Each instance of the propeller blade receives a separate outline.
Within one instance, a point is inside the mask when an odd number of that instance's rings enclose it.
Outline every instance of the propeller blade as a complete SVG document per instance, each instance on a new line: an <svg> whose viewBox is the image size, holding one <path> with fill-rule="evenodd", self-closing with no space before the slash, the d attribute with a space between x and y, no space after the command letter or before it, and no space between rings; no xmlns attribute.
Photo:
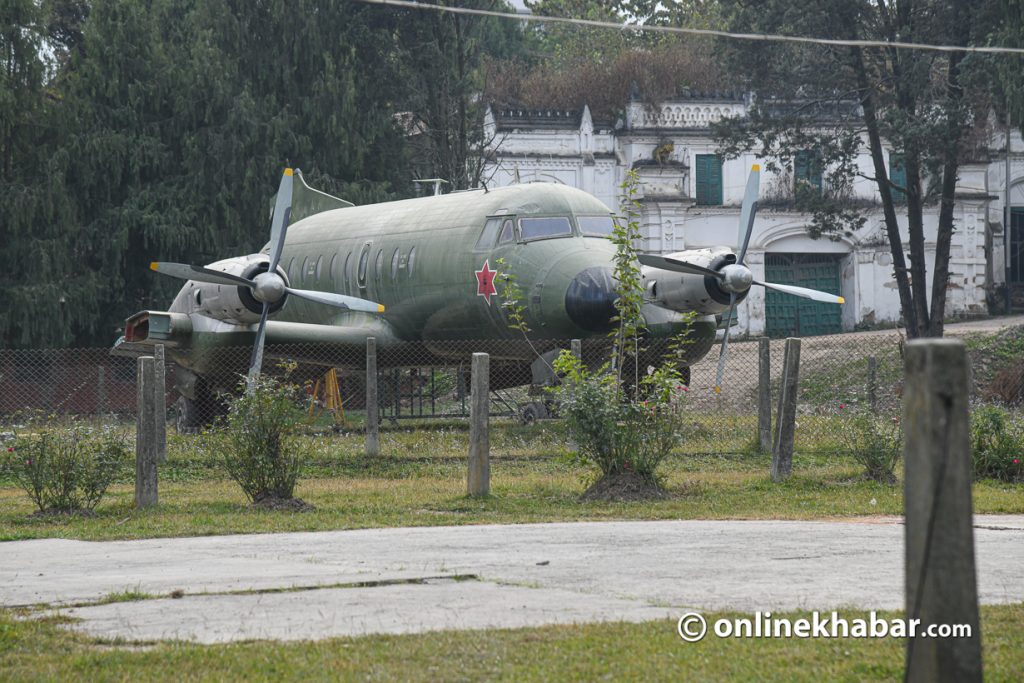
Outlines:
<svg viewBox="0 0 1024 683"><path fill-rule="evenodd" d="M638 261L643 265L671 271L691 274L711 276L721 279L723 275L716 271L669 257L653 254L639 254L637 257Z"/></svg>
<svg viewBox="0 0 1024 683"><path fill-rule="evenodd" d="M720 394L726 359L727 357L727 349L730 332L732 317L735 310L736 298L736 294L731 292L729 308L726 319L716 376L715 393Z"/></svg>
<svg viewBox="0 0 1024 683"><path fill-rule="evenodd" d="M737 244L740 248L737 263L743 265L752 232L754 220L758 206L760 165L754 164L749 175L743 201L739 223L739 231Z"/></svg>
<svg viewBox="0 0 1024 683"><path fill-rule="evenodd" d="M759 285L771 289L820 302L840 304L845 304L845 298L827 292L796 286L755 281L751 284Z"/></svg>
<svg viewBox="0 0 1024 683"><path fill-rule="evenodd" d="M248 393L252 391L261 373L266 325L271 304L264 302L261 317L251 356L249 372L248 372L246 385Z"/></svg>
<svg viewBox="0 0 1024 683"><path fill-rule="evenodd" d="M286 235L291 209L293 190L293 169L287 167L283 173L276 199L272 220L270 243L270 261L269 272L274 272L279 264L285 243Z"/></svg>
<svg viewBox="0 0 1024 683"><path fill-rule="evenodd" d="M288 293L300 298L337 307L357 311L373 313L384 313L384 306L378 303L355 297L340 294L318 291L297 289L286 287Z"/></svg>
<svg viewBox="0 0 1024 683"><path fill-rule="evenodd" d="M253 281L236 275L200 266L176 263L152 262L149 268L156 272L185 280L230 286L238 285L251 287L255 284Z"/></svg>

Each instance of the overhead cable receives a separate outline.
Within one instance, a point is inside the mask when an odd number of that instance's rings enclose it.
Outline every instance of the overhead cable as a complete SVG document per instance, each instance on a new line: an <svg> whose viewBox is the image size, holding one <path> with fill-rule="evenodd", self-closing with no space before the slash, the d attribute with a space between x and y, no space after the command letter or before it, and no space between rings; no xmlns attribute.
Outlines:
<svg viewBox="0 0 1024 683"><path fill-rule="evenodd" d="M997 46L959 46L897 41L820 38L773 34L741 33L712 29L704 29L670 26L624 23L563 17L513 13L483 9L416 2L412 0L356 0L362 3L445 13L493 17L531 22L567 24L624 31L710 36L738 40L769 42L783 42L853 47L890 48L950 52L962 52L1000 54L1024 54L1024 48Z"/></svg>

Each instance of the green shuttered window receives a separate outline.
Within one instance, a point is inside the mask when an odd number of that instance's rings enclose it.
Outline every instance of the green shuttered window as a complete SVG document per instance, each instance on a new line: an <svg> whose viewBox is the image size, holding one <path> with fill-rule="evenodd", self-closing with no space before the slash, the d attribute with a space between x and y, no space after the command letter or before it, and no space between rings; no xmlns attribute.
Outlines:
<svg viewBox="0 0 1024 683"><path fill-rule="evenodd" d="M822 166L821 161L817 154L811 150L800 150L796 155L794 162L794 177L798 188L801 183L805 183L815 188L819 191L822 189Z"/></svg>
<svg viewBox="0 0 1024 683"><path fill-rule="evenodd" d="M718 155L710 154L697 154L696 159L696 200L698 205L721 205L723 201L722 178L722 161Z"/></svg>
<svg viewBox="0 0 1024 683"><path fill-rule="evenodd" d="M907 183L906 169L904 164L902 155L895 152L890 152L889 157L889 177L891 182L895 185L905 188ZM906 193L902 190L891 188L892 198L895 203L906 203Z"/></svg>

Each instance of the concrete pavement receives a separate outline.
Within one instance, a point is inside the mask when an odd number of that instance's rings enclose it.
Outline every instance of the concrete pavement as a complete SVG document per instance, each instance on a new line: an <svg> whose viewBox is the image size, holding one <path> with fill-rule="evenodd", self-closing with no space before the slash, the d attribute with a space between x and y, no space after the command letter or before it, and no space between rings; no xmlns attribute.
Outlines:
<svg viewBox="0 0 1024 683"><path fill-rule="evenodd" d="M92 634L133 640L178 639L213 642L258 638L307 639L374 633L402 633L444 629L506 627L611 620L641 621L679 615L684 608L749 611L806 608L900 608L903 603L903 526L898 518L876 518L839 521L661 521L404 528L99 542L54 539L0 543L0 604L7 606L45 603L64 606L94 601L125 589L163 596L180 590L184 597L66 608L64 612L81 620L75 627ZM976 516L974 529L982 603L1024 602L1024 584L1018 578L1024 562L1024 516Z"/></svg>

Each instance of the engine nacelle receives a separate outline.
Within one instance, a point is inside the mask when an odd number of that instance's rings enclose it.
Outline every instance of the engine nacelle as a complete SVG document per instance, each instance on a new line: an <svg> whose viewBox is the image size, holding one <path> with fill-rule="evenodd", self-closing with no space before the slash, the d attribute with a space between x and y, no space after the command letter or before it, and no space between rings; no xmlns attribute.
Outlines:
<svg viewBox="0 0 1024 683"><path fill-rule="evenodd" d="M263 303L256 300L248 287L220 285L188 281L178 294L169 310L173 312L189 314L195 313L226 322L241 324L250 324L259 322L262 312ZM261 272L266 272L270 266L267 254L253 254L223 260L210 264L208 268L251 279ZM281 310L287 300L287 294L270 306L271 314ZM277 272L288 285L287 275L279 265Z"/></svg>
<svg viewBox="0 0 1024 683"><path fill-rule="evenodd" d="M721 287L720 280L711 276L688 274L646 266L642 267L646 297L651 302L668 309L685 312L692 311L702 314L718 314L728 309L730 294ZM727 265L736 263L736 255L731 249L723 247L681 251L666 256L717 271ZM748 290L736 295L736 302L743 301Z"/></svg>

